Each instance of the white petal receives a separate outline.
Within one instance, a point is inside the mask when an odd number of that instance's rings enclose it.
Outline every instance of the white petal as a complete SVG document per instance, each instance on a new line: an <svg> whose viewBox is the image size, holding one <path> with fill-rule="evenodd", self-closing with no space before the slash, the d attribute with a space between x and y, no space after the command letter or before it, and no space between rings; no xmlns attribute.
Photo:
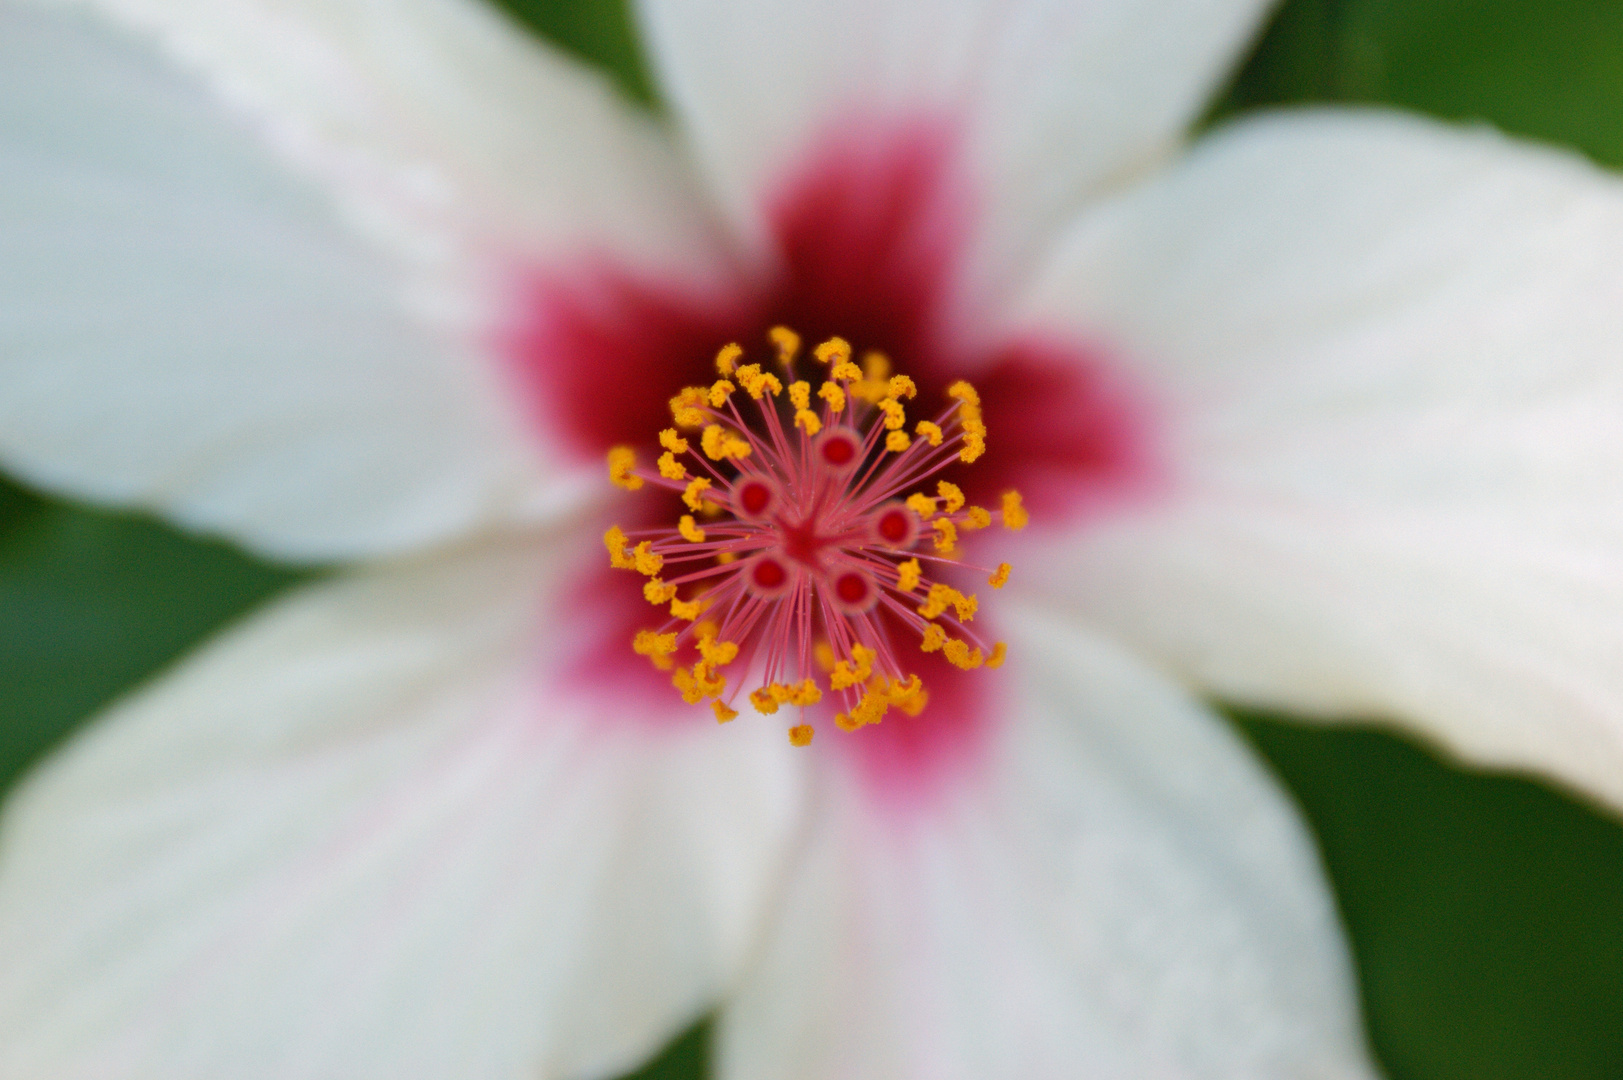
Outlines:
<svg viewBox="0 0 1623 1080"><path fill-rule="evenodd" d="M1271 780L1225 727L1175 688L1100 639L1018 609L1009 680L1019 691L984 781L914 815L878 805L845 776L830 775L812 808L814 824L764 957L723 1015L721 1076L743 1080L1054 1078L1286 1080L1371 1077L1359 1035L1352 981L1330 902L1305 833Z"/></svg>
<svg viewBox="0 0 1623 1080"><path fill-rule="evenodd" d="M1067 572L1054 584L1089 614L1221 695L1298 712L1409 722L1473 760L1540 769L1622 806L1623 799L1623 412L1623 182L1572 156L1395 114L1295 113L1240 125L1213 138L1175 172L1080 223L1030 316L1104 339L1139 367L1160 405L1171 487L1139 510L1097 522L1065 540Z"/></svg>
<svg viewBox="0 0 1623 1080"><path fill-rule="evenodd" d="M529 44L476 7L427 3L379 9L325 2L301 13L258 4L110 4L153 29L194 71L183 75L143 45L77 11L0 4L0 460L30 479L80 496L145 506L276 554L325 559L405 548L498 520L546 512L579 493L489 347L516 270L588 243L599 256L645 240L649 259L704 251L675 165L642 121L632 121L599 84Z"/></svg>
<svg viewBox="0 0 1623 1080"><path fill-rule="evenodd" d="M961 130L969 182L983 204L970 287L998 287L1027 269L1053 229L1086 195L1163 155L1202 107L1269 5L1263 0L1089 0L834 0L818 3L756 3L749 0L643 0L654 62L712 177L747 237L758 241L763 197L826 136L840 138L900 122L943 119Z"/></svg>
<svg viewBox="0 0 1623 1080"><path fill-rule="evenodd" d="M549 609L560 549L534 537L313 587L277 605L102 720L19 789L5 816L0 852L0 1076L58 1078L525 1078L612 1074L629 1068L709 1006L759 929L759 907L788 829L797 791L781 731L633 714L550 678L550 651L565 649L587 615Z"/></svg>

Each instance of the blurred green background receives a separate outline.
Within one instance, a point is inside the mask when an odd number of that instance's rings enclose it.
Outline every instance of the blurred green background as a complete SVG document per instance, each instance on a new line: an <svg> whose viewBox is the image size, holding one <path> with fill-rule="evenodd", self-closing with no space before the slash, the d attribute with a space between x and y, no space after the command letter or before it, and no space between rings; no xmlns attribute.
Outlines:
<svg viewBox="0 0 1623 1080"><path fill-rule="evenodd" d="M1369 728L1326 729L1234 712L1232 719L1279 772L1316 831L1359 965L1371 1042L1392 1080L1623 1080L1623 825L1531 780L1461 771L1407 740ZM1282 7L1210 114L1210 124L1240 111L1303 102L1383 103L1459 120L1486 121L1517 134L1575 148L1609 167L1623 167L1623 1L1597 0L1293 0ZM254 561L226 545L189 538L151 520L68 505L0 481L0 787L111 698L156 671L208 634L306 575ZM609 70L628 93L650 104L657 102L623 4L610 0L507 0L505 6L539 33ZM700 1024L637 1075L641 1080L694 1080L706 1074L708 1026Z"/></svg>

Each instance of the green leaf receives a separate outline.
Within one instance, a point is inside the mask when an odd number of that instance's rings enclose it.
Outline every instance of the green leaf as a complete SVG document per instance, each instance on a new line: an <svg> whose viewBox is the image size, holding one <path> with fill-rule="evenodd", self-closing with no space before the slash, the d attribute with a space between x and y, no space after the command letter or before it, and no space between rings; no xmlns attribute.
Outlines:
<svg viewBox="0 0 1623 1080"><path fill-rule="evenodd" d="M496 0L496 4L546 39L609 73L630 98L648 105L656 104L657 93L647 68L627 0Z"/></svg>
<svg viewBox="0 0 1623 1080"><path fill-rule="evenodd" d="M1614 821L1527 779L1472 773L1449 767L1412 743L1371 729L1319 729L1250 714L1236 719L1294 792L1317 834L1358 961L1370 1034L1393 1080L1616 1080L1623 1072L1623 829Z"/></svg>
<svg viewBox="0 0 1623 1080"><path fill-rule="evenodd" d="M143 517L78 508L42 499L0 479L0 792L42 753L100 707L154 673L229 620L299 579L299 573L262 564L221 543L200 541Z"/></svg>
<svg viewBox="0 0 1623 1080"><path fill-rule="evenodd" d="M1268 104L1311 102L1379 103L1404 107L1451 119L1487 121L1510 133L1578 148L1603 164L1623 166L1623 5L1610 0L1292 0L1283 6L1214 112L1219 115Z"/></svg>

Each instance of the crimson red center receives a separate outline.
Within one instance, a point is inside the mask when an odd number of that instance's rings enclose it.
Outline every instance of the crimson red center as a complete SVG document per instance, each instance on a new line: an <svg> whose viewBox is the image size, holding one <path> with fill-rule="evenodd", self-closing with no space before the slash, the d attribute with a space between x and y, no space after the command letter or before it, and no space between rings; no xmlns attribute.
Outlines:
<svg viewBox="0 0 1623 1080"><path fill-rule="evenodd" d="M963 333L966 317L956 300L979 210L954 127L931 116L874 121L855 110L808 144L801 165L788 170L762 203L773 244L769 267L730 296L695 295L679 277L652 281L593 255L532 272L510 349L518 371L533 389L538 417L553 439L562 434L587 459L598 459L613 444L642 446L657 457L653 436L671 423L667 399L683 386L706 384L714 378L713 358L721 344L735 340L760 357L770 326L789 325L810 343L841 335L858 354L878 349L917 382L919 401L938 405L951 382L967 377L980 393L989 436L987 453L975 466L950 475L972 501L992 503L1004 488L1019 487L1039 529L1073 520L1104 499L1144 485L1150 460L1142 413L1124 392L1119 371L1093 343L1036 328L998 341ZM980 698L986 679L972 680L932 657L920 657L920 669L931 689L931 704L918 720L890 720L861 739L864 755L916 775L920 761L945 754L985 724ZM625 687L625 644L647 613L634 588L619 620L585 664L618 689ZM646 672L662 701L670 692L661 675ZM824 439L822 454L836 453L836 440ZM594 587L593 597L616 595ZM753 573L771 574L764 562Z"/></svg>

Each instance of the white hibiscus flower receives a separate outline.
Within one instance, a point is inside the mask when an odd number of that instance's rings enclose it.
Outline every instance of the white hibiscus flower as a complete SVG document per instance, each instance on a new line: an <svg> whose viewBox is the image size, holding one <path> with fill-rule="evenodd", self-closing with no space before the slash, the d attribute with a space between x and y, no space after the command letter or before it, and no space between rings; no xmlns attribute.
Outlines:
<svg viewBox="0 0 1623 1080"><path fill-rule="evenodd" d="M1572 157L1383 112L1303 111L1235 123L1173 159L1182 134L1263 14L1259 0L932 0L762 4L647 0L641 14L673 122L640 115L587 73L468 0L126 0L40 5L0 0L0 461L34 483L77 497L148 508L272 557L370 564L288 596L107 714L16 790L0 830L0 1076L9 1078L592 1077L630 1068L700 1014L719 1008L718 1070L735 1078L1369 1077L1347 960L1309 842L1277 788L1195 693L1310 713L1399 718L1473 760L1533 768L1623 805L1622 500L1623 185ZM761 354L773 325L882 352L917 381L916 421L960 378L976 386L990 432L984 460L957 473L970 499L1017 485L1035 514L1028 532L964 537L964 558L1015 563L1013 578L952 632L1009 643L1006 666L962 673L912 649L905 605L886 624L867 595L774 631L802 660L847 617L932 690L924 711L846 732L813 707L717 724L630 650L637 628L661 629L635 578L604 567L603 527L671 526L657 495L611 496L602 455L615 444L652 446L673 392L703 378L728 340ZM901 550L861 541L863 586L893 602ZM736 691L778 670L743 615ZM781 569L823 591L839 584L791 550ZM818 415L870 433L878 414L850 404ZM764 577L736 595L759 612L783 602ZM774 416L735 426L770 447ZM792 748L789 724L823 732Z"/></svg>

